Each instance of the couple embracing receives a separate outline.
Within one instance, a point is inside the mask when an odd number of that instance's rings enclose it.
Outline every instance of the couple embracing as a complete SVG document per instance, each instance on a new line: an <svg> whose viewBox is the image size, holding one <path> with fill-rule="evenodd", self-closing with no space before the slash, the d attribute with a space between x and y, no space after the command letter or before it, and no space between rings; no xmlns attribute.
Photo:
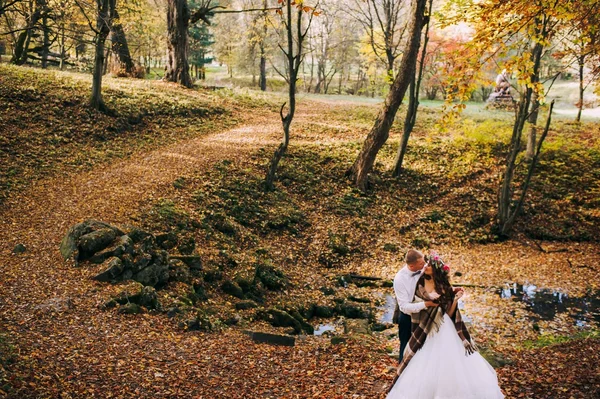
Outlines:
<svg viewBox="0 0 600 399"><path fill-rule="evenodd" d="M505 398L498 385L496 373L489 363L479 354L462 319L458 306L458 301L464 294L463 288L453 288L449 281L449 268L436 254L426 258L420 251L412 249L407 252L405 259L406 264L397 274L394 280L394 288L400 311L398 319L400 344L400 361L395 382L387 396L388 399L500 399Z"/></svg>

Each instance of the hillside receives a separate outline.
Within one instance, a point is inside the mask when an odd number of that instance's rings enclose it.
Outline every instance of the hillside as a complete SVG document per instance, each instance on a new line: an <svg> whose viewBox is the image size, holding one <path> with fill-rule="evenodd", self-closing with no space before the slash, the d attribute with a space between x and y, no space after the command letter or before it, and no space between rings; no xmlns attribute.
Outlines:
<svg viewBox="0 0 600 399"><path fill-rule="evenodd" d="M472 112L445 133L434 128L440 108L432 106L422 108L401 179L391 179L388 172L398 144L399 125L380 155L367 195L351 188L345 176L377 111L377 105L315 97L300 100L288 155L283 159L275 192L263 193L262 182L268 160L280 138L279 97L238 90L186 90L160 82L107 79L105 96L112 115L97 114L84 107L89 83L86 76L0 66L1 175L0 214L2 282L2 391L9 397L52 397L63 391L72 397L103 397L108 390L116 397L234 397L241 388L247 398L280 397L376 397L391 380L394 361L387 353L398 349L393 329L351 337L335 332L346 340L337 346L323 336L306 336L290 348L259 345L249 340L243 330L290 333L290 327L275 327L267 313L282 309L314 327L338 323L340 319L366 318L374 330L390 327L381 319L390 283L407 248L437 249L452 266L455 284L467 284L464 312L487 355L515 362L497 370L508 397L581 397L598 387L597 376L575 382L598 354L598 278L600 207L600 125L574 125L561 119L554 123L525 208L512 240L500 240L492 233L497 191L511 119L501 111ZM140 289L133 282L105 283L91 280L101 269L86 262L77 267L61 258L59 243L71 225L93 218L130 231L131 225L157 235L173 237L172 253L199 255L202 269L156 290L161 306L132 315L102 305L124 291ZM527 369L527 359L540 358L540 367L551 367L557 353L580 353L587 353L591 362L577 363L549 392L544 381L518 371ZM541 303L501 298L502 287L536 285ZM552 296L559 292L568 295L568 305L558 306ZM272 287L262 276L264 269L274 273ZM576 363L567 355L558 362L560 367ZM26 248L23 254L12 254L19 242ZM348 275L369 276L379 280L351 279ZM256 308L242 308L252 300ZM312 327L301 325L304 334Z"/></svg>

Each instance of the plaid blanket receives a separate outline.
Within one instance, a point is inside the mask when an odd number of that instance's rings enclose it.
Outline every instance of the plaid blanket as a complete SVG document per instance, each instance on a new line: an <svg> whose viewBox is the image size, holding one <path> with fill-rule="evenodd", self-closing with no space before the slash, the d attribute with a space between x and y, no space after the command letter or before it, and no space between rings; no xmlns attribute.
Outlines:
<svg viewBox="0 0 600 399"><path fill-rule="evenodd" d="M437 333L443 321L443 315L450 310L451 302L445 309L440 306L427 308L418 313L413 313L411 316L412 327L411 325L411 337L408 343L401 363L398 372L398 376L402 373L414 355L423 345L428 335ZM465 347L465 354L468 356L477 350L475 343L473 342L457 306L454 315L450 318L453 320L455 328ZM425 289L421 279L417 284L414 301L427 301L431 300Z"/></svg>

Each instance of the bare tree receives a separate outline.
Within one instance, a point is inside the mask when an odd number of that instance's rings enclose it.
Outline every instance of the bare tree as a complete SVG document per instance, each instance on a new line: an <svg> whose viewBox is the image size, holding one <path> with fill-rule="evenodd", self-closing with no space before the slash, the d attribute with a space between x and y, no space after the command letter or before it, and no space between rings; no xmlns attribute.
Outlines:
<svg viewBox="0 0 600 399"><path fill-rule="evenodd" d="M362 24L369 38L370 44L374 53L386 68L388 73L390 85L394 77L394 65L397 58L401 55L400 47L406 29L408 25L403 23L402 16L403 0L354 0L355 6L349 9L348 12L353 18Z"/></svg>
<svg viewBox="0 0 600 399"><path fill-rule="evenodd" d="M268 191L273 189L278 165L286 151L289 143L290 128L296 109L296 100L295 96L296 92L297 76L304 57L303 49L303 45L314 15L318 15L314 8L306 6L301 3L292 7L291 0L283 0L283 9L279 11L283 18L282 22L285 29L287 49L279 46L285 56L286 60L288 75L288 96L289 102L287 114L284 116L283 111L287 103L283 104L280 110L280 115L283 128L283 140L276 150L271 159L267 172L265 180L265 189ZM306 28L303 27L303 16L308 14L308 19ZM296 19L294 27L293 16L294 12Z"/></svg>

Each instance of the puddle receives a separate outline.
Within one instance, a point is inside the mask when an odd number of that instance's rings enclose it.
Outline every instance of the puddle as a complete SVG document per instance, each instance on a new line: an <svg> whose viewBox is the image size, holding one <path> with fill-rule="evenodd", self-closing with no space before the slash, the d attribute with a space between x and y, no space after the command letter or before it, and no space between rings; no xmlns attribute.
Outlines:
<svg viewBox="0 0 600 399"><path fill-rule="evenodd" d="M393 317L395 309L396 303L395 297L389 294L385 294L385 304L381 306L377 307L377 310L382 313L378 318L378 322L382 324L389 324L393 323Z"/></svg>
<svg viewBox="0 0 600 399"><path fill-rule="evenodd" d="M327 332L335 332L336 328L335 324L333 323L330 323L326 324L321 324L315 327L314 331L314 335L316 336L320 336Z"/></svg>
<svg viewBox="0 0 600 399"><path fill-rule="evenodd" d="M582 327L587 325L593 321L600 324L600 292L592 293L582 297L571 297L564 293L556 290L542 289L532 284L527 284L521 285L515 283L507 285L500 289L496 292L503 298L511 299L515 301L521 301L527 304L529 310L542 320L553 320L557 314L567 312L577 326Z"/></svg>

